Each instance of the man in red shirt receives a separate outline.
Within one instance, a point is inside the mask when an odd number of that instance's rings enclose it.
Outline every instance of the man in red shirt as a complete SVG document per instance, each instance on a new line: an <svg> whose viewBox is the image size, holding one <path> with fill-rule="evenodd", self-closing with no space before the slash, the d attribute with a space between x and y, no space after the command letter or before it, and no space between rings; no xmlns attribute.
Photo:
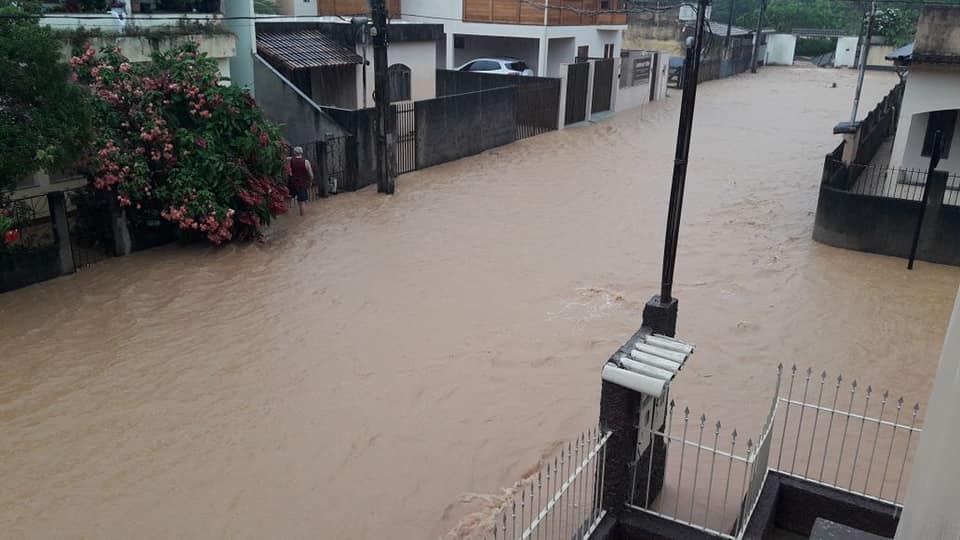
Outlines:
<svg viewBox="0 0 960 540"><path fill-rule="evenodd" d="M290 178L290 189L292 193L297 199L300 216L304 216L305 210L305 203L309 200L309 195L308 191L313 184L314 176L310 161L303 157L304 152L302 147L298 146L294 148L294 155L290 160L291 177Z"/></svg>

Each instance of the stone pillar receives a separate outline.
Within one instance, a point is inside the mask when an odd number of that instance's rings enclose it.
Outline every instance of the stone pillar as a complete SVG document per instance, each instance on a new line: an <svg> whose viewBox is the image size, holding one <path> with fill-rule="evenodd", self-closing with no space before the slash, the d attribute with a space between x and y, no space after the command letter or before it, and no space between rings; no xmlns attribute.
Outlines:
<svg viewBox="0 0 960 540"><path fill-rule="evenodd" d="M73 254L73 246L70 238L69 225L67 221L65 194L61 191L47 192L47 198L49 213L57 246L61 275L67 275L73 273L75 269Z"/></svg>
<svg viewBox="0 0 960 540"><path fill-rule="evenodd" d="M617 516L631 500L635 506L645 506L656 501L663 488L666 460L666 446L663 438L650 436L650 430L645 430L646 440L640 440L640 425L659 432L665 431L669 396L667 391L659 398L636 392L603 380L601 389L600 423L604 430L613 432L607 444L603 499L604 510ZM643 327L613 355L627 354L640 337L652 333L675 337L678 303L676 297L665 303L661 302L659 296L655 296L645 305ZM635 491L631 494L631 485Z"/></svg>
<svg viewBox="0 0 960 540"><path fill-rule="evenodd" d="M560 130L564 129L566 110L567 89L569 72L569 64L561 64L560 69L560 91L558 111L558 120L557 129Z"/></svg>
<svg viewBox="0 0 960 540"><path fill-rule="evenodd" d="M544 35L540 37L539 41L538 60L538 66L537 75L540 77L547 77L548 49L549 41L544 32Z"/></svg>
<svg viewBox="0 0 960 540"><path fill-rule="evenodd" d="M960 294L958 294L947 331L931 396L928 402L926 417L913 463L903 513L895 536L896 540L956 537L960 527L960 492L957 488L960 483L960 469L957 465L957 449L960 445L960 432L957 428L956 416L960 406Z"/></svg>
<svg viewBox="0 0 960 540"><path fill-rule="evenodd" d="M445 47L446 45L445 56L445 68L449 70L455 69L455 61L454 57L455 53L455 34L448 32L446 35L446 40Z"/></svg>
<svg viewBox="0 0 960 540"><path fill-rule="evenodd" d="M941 238L941 227L942 208L948 176L947 171L934 171L927 180L928 201L921 226L921 234L916 257L926 260L936 260L935 247Z"/></svg>
<svg viewBox="0 0 960 540"><path fill-rule="evenodd" d="M254 79L253 56L256 52L256 45L253 0L231 0L222 2L222 8L226 19L222 24L236 36L236 54L229 59L231 85L248 89L250 93L254 95Z"/></svg>
<svg viewBox="0 0 960 540"><path fill-rule="evenodd" d="M124 256L129 255L132 251L132 241L130 235L126 214L124 209L120 207L115 197L108 197L110 212L110 220L114 243L114 255L119 256Z"/></svg>

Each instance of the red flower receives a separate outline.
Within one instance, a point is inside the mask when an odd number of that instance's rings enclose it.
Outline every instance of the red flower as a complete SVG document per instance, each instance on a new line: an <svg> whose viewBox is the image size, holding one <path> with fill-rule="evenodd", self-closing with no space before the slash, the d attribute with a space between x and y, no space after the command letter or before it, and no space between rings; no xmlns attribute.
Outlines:
<svg viewBox="0 0 960 540"><path fill-rule="evenodd" d="M197 146L201 148L206 148L209 146L208 145L207 141L203 138L198 138L196 142Z"/></svg>
<svg viewBox="0 0 960 540"><path fill-rule="evenodd" d="M4 234L4 243L9 245L18 242L20 239L20 231L17 229L9 229Z"/></svg>

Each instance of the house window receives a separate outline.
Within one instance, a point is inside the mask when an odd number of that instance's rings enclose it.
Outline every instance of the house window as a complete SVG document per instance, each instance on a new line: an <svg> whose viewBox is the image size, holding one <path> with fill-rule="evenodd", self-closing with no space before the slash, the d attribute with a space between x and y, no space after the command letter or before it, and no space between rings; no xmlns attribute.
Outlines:
<svg viewBox="0 0 960 540"><path fill-rule="evenodd" d="M401 101L407 101L411 99L411 70L408 66L401 64L394 64L388 68L388 74L391 102Z"/></svg>
<svg viewBox="0 0 960 540"><path fill-rule="evenodd" d="M942 134L941 141L941 159L948 159L957 119L957 110L948 110L946 111L936 111L929 113L926 131L922 148L921 155L925 157L931 156L933 152L934 136L936 131L940 130Z"/></svg>
<svg viewBox="0 0 960 540"><path fill-rule="evenodd" d="M586 62L589 58L589 46L579 46L577 49L577 53L576 62Z"/></svg>
<svg viewBox="0 0 960 540"><path fill-rule="evenodd" d="M600 3L600 9L603 10L608 10L612 8L611 1L612 0L601 0Z"/></svg>
<svg viewBox="0 0 960 540"><path fill-rule="evenodd" d="M604 58L613 58L614 56L614 44L605 44L604 47Z"/></svg>

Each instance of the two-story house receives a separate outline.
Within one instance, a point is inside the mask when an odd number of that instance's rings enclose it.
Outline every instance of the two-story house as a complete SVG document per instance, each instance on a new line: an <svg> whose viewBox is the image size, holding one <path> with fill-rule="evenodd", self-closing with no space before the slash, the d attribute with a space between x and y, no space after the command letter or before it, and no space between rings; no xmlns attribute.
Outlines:
<svg viewBox="0 0 960 540"><path fill-rule="evenodd" d="M443 24L445 34L443 43L438 55L440 65L448 69L454 69L474 59L484 57L509 57L522 59L538 76L557 77L561 76L561 65L575 62L579 58L619 58L623 34L627 24L624 0L402 0L398 2L402 19Z"/></svg>

